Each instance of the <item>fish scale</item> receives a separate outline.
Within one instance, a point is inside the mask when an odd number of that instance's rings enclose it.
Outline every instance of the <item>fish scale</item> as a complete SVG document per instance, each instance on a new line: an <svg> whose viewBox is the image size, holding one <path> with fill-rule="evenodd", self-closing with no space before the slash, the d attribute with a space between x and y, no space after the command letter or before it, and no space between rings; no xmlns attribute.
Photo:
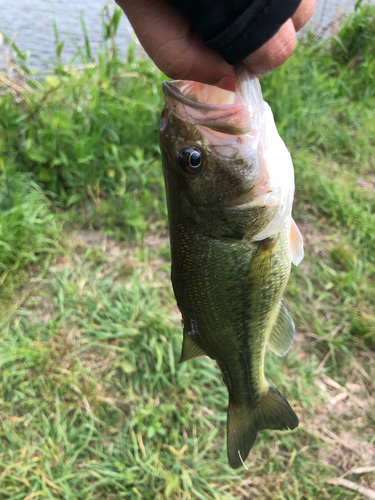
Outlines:
<svg viewBox="0 0 375 500"><path fill-rule="evenodd" d="M263 355L272 324L272 318L268 311L277 308L289 274L290 264L289 252L279 248L285 258L279 259L277 249L271 265L274 270L270 275L268 280L261 284L255 280L257 288L254 292L245 271L251 268L252 261L259 245L248 245L243 242L230 243L205 237L192 230L180 227L177 231L172 231L172 277L173 283L179 282L174 288L177 301L183 316L184 332L205 352L222 364L228 357L228 348L232 348L227 366L237 367L244 355L251 359L252 370L256 375L256 385L263 381L258 374L262 372L263 364ZM242 403L240 394L254 392L242 379L243 375L235 369L233 375L229 369L231 379L236 381L237 392L234 397ZM289 221L281 233L277 246L288 246ZM252 349L252 332L262 330L262 337ZM190 316L189 311L194 311L194 319ZM215 273L215 269L220 269L220 274Z"/></svg>

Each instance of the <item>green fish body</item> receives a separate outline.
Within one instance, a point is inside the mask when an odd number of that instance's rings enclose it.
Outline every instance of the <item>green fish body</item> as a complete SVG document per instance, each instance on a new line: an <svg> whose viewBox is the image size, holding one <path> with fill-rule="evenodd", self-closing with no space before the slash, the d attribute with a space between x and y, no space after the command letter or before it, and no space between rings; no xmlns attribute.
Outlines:
<svg viewBox="0 0 375 500"><path fill-rule="evenodd" d="M184 331L181 362L202 355L208 355L218 363L229 394L227 441L229 464L235 469L243 463L255 441L258 430L266 429L294 429L298 424L298 418L284 397L264 379L264 361L266 345L279 355L285 355L294 339L294 325L281 299L290 274L291 260L298 264L303 255L302 239L290 215L294 189L293 168L289 154L276 131L271 112L263 101L258 79L240 67L235 93L192 82L168 82L163 87L166 98L160 125L160 140L168 206L172 264L172 282L178 306L183 317Z"/></svg>

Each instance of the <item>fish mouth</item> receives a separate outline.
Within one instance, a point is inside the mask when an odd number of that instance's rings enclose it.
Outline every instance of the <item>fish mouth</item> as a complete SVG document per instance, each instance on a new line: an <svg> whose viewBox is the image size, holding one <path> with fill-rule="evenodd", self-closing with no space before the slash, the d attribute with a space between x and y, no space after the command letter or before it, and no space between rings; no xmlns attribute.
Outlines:
<svg viewBox="0 0 375 500"><path fill-rule="evenodd" d="M163 82L162 87L165 97L165 105L180 118L193 124L207 127L212 130L232 135L242 135L251 131L259 120L263 107L263 101L258 78L240 64L236 69L236 88L234 92L217 87L197 82L180 80Z"/></svg>
<svg viewBox="0 0 375 500"><path fill-rule="evenodd" d="M235 104L236 93L213 86L192 81L175 80L177 81L165 82L162 83L162 88L166 97L170 97L191 108L206 111L214 111L223 110L223 107L230 108Z"/></svg>

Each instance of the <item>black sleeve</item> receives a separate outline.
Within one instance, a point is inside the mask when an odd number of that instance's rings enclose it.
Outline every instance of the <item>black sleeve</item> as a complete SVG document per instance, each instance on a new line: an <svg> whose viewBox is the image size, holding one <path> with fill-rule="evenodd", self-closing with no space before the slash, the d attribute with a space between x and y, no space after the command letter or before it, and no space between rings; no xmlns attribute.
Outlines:
<svg viewBox="0 0 375 500"><path fill-rule="evenodd" d="M221 54L228 63L233 65L238 63L263 45L278 31L282 24L292 16L302 0L166 0L169 4L179 8L188 18L194 30L202 37L205 44Z"/></svg>

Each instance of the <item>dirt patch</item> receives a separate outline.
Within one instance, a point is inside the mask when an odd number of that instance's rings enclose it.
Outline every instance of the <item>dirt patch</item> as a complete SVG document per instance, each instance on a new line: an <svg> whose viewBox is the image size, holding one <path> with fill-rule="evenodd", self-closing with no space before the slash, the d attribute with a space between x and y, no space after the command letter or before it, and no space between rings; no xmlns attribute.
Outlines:
<svg viewBox="0 0 375 500"><path fill-rule="evenodd" d="M33 315L29 317L29 322L33 323L37 317L42 325L46 325L55 315L57 311L57 307L50 296L48 296L48 289L43 294L41 293L31 296L27 302L28 309L29 309L37 316L33 319Z"/></svg>
<svg viewBox="0 0 375 500"><path fill-rule="evenodd" d="M327 256L331 247L333 246L332 239L333 231L327 226L329 225L323 223L318 225L313 223L309 220L305 219L296 219L297 225L303 237L305 253L309 255L314 255Z"/></svg>
<svg viewBox="0 0 375 500"><path fill-rule="evenodd" d="M365 180L359 181L357 185L359 189L360 188L368 190L373 194L375 194L375 176L370 176Z"/></svg>
<svg viewBox="0 0 375 500"><path fill-rule="evenodd" d="M116 242L112 236L95 230L81 230L70 242L72 246L79 246L97 250L105 255L109 265L115 262L120 258L127 257L132 253L133 248L128 243L122 242Z"/></svg>
<svg viewBox="0 0 375 500"><path fill-rule="evenodd" d="M74 241L78 244L83 244L87 246L101 249L104 247L106 249L108 240L114 240L106 234L99 231L93 230L87 229L89 230L82 230L75 236Z"/></svg>
<svg viewBox="0 0 375 500"><path fill-rule="evenodd" d="M162 233L158 233L150 234L144 238L144 245L147 247L156 249L160 247L166 246L169 242L169 234L166 230Z"/></svg>
<svg viewBox="0 0 375 500"><path fill-rule="evenodd" d="M128 241L118 242L110 235L94 230L81 230L71 241L71 245L80 245L89 248L94 248L102 252L107 255L109 264L122 257L134 256L135 251L140 247L153 249L157 249L167 245L169 241L169 235L167 231L159 232L152 232L145 237L141 245L135 243L129 243Z"/></svg>
<svg viewBox="0 0 375 500"><path fill-rule="evenodd" d="M375 374L375 353L369 349L362 347L354 350L354 355L349 364L345 369L344 377L337 378L327 374L327 367L331 361L331 351L328 349L315 370L315 384L319 390L319 399L311 410L304 409L300 414L302 418L301 427L307 430L306 440L313 439L318 448L319 461L332 467L333 471L332 478L348 477L353 483L375 491L375 444L373 440L374 431L373 418L375 407L375 385L373 381ZM311 342L315 342L315 337L305 333L297 333L294 343L298 345L298 359L300 363L308 363L311 358ZM303 447L298 453L303 453Z"/></svg>

